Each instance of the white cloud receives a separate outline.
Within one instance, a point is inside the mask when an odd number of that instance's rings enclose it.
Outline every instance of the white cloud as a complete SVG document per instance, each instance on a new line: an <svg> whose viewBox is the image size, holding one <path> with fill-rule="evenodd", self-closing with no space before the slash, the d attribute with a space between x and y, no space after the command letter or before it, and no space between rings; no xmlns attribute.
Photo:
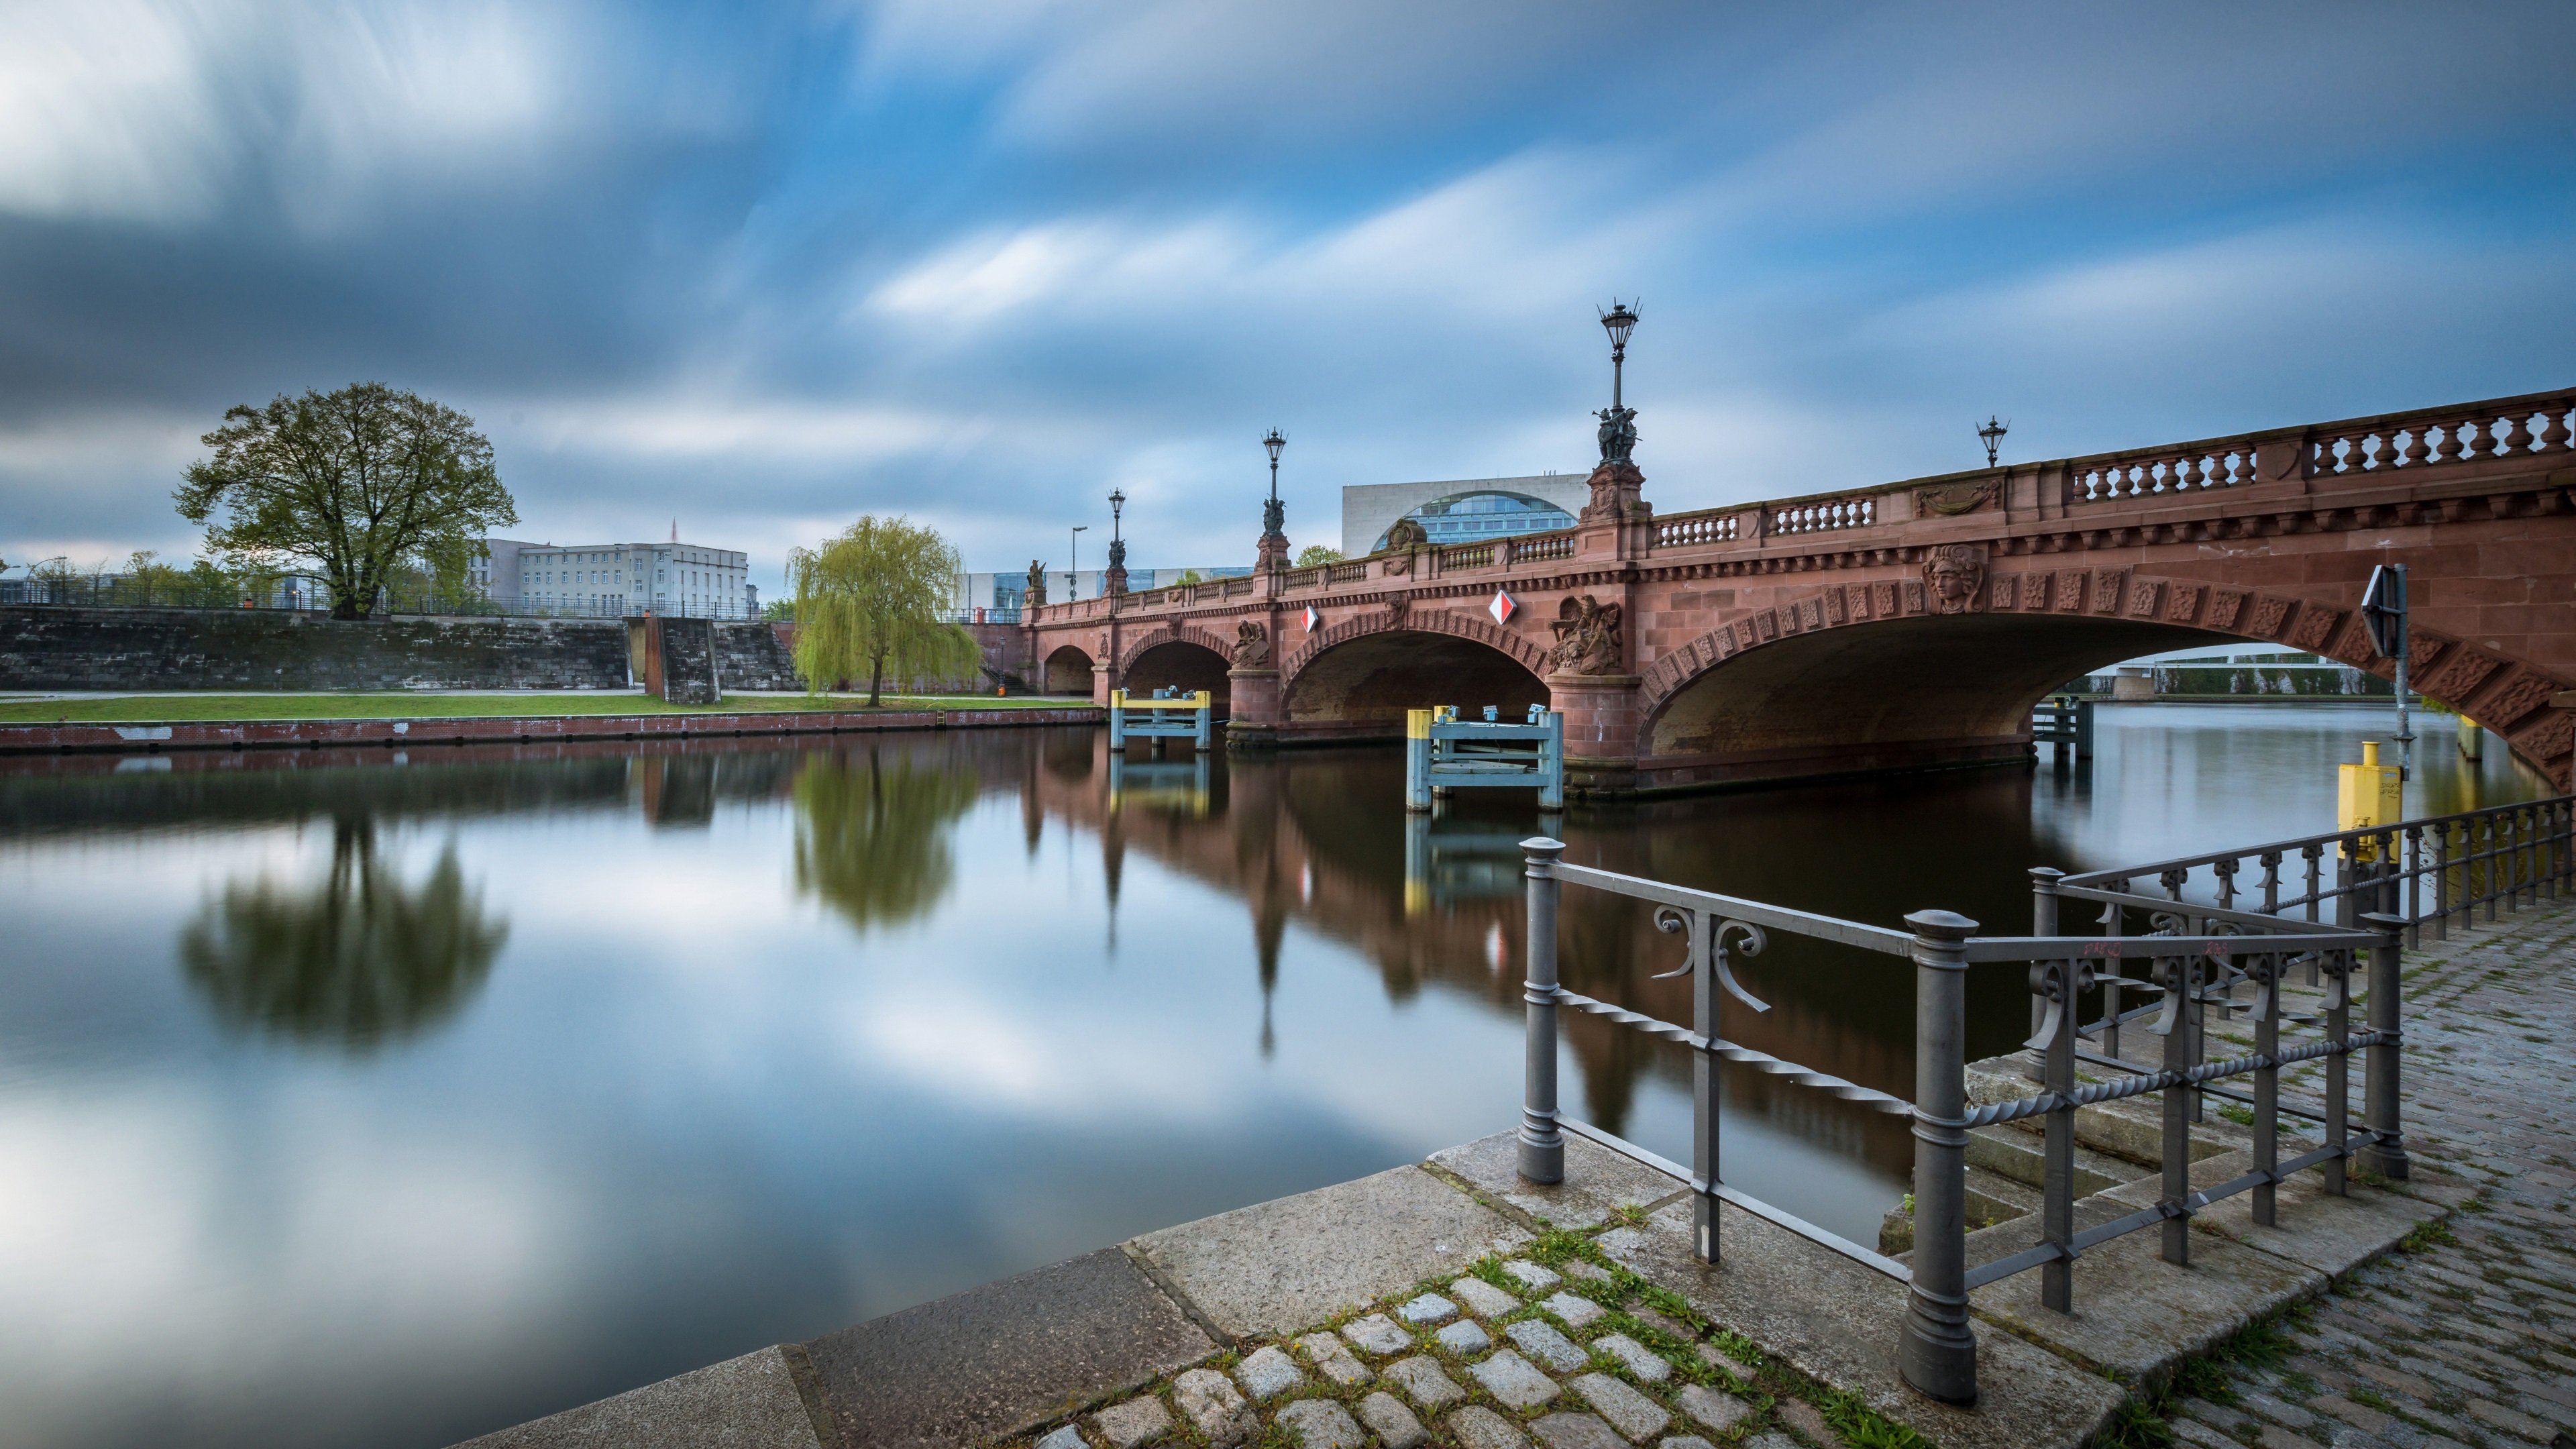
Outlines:
<svg viewBox="0 0 2576 1449"><path fill-rule="evenodd" d="M208 39L190 17L144 0L91 0L77 5L21 0L0 14L0 137L0 208L40 215L166 220L200 214L212 204L228 149L219 133L218 107L204 63Z"/></svg>
<svg viewBox="0 0 2576 1449"><path fill-rule="evenodd" d="M177 223L204 220L252 162L274 165L288 211L310 229L344 220L371 184L391 174L478 174L531 151L559 116L572 88L566 37L499 3L264 4L243 0L20 0L0 13L0 136L0 209L41 216Z"/></svg>
<svg viewBox="0 0 2576 1449"><path fill-rule="evenodd" d="M893 405L863 401L807 403L682 395L677 397L636 397L538 406L530 411L527 432L549 451L701 461L713 458L740 458L764 462L866 464L904 456L976 434L979 424Z"/></svg>

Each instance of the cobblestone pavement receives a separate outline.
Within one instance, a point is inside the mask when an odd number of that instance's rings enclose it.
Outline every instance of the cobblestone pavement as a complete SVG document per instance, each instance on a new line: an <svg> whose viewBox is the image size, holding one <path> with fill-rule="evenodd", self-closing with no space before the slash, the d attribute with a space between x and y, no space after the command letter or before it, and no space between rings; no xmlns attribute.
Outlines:
<svg viewBox="0 0 2576 1449"><path fill-rule="evenodd" d="M2576 1445L2576 1133L2576 905L2559 902L2421 946L2406 955L2406 1113L2417 1176L2436 1182L2446 1170L2480 1190L2467 1208L2396 1255L2353 1273L2307 1310L2241 1340L2231 1362L2201 1365L2167 1407L2175 1444L2301 1449L2311 1446Z"/></svg>
<svg viewBox="0 0 2576 1449"><path fill-rule="evenodd" d="M1453 1278L1430 1282L1302 1333L1219 1357L1123 1401L1034 1435L1034 1449L1141 1449L1153 1443L1280 1449L1416 1449L1430 1443L1454 1449L1713 1449L1720 1444L1775 1449L1855 1443L1897 1449L1922 1442L1850 1400L1769 1362L1750 1343L1699 1318L1679 1299L1617 1264L1602 1250L1630 1230L1613 1223L1601 1237L1551 1230L1514 1258L1488 1258Z"/></svg>

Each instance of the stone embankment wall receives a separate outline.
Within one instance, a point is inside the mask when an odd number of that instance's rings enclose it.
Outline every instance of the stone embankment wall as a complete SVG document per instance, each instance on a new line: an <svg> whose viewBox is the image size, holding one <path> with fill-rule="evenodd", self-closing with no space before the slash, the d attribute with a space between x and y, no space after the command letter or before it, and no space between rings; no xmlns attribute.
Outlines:
<svg viewBox="0 0 2576 1449"><path fill-rule="evenodd" d="M631 685L625 625L614 619L401 618L352 622L292 611L0 606L0 690L353 690L414 688L623 689Z"/></svg>
<svg viewBox="0 0 2576 1449"><path fill-rule="evenodd" d="M0 690L368 690L410 688L571 690L624 689L638 682L623 620L405 617L359 622L336 621L313 613L267 610L0 606ZM789 691L801 689L783 627L757 621L712 624L715 677L726 690Z"/></svg>
<svg viewBox="0 0 2576 1449"><path fill-rule="evenodd" d="M998 685L1019 693L1026 689L1027 637L1017 624L961 624L977 643L981 658L974 674L948 679L926 678L885 681L888 690L915 693L987 693ZM775 685L750 683L748 674L738 675L730 655L722 679L727 689L802 689L805 683L794 673L793 654L796 626L791 623L771 624L779 648L777 670L786 683ZM838 687L865 689L866 678L838 682Z"/></svg>
<svg viewBox="0 0 2576 1449"><path fill-rule="evenodd" d="M796 673L791 650L792 625L749 622L741 623L717 623L714 628L718 678L723 689L753 691L795 691L803 689L803 682Z"/></svg>

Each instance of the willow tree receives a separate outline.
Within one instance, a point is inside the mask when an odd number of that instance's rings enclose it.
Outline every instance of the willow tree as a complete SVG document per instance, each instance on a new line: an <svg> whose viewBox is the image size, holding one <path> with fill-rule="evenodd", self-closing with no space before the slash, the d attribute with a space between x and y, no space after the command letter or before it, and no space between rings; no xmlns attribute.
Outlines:
<svg viewBox="0 0 2576 1449"><path fill-rule="evenodd" d="M795 586L795 666L812 694L840 681L868 677L870 706L879 704L885 677L951 676L968 673L981 662L981 648L964 628L941 620L960 571L959 556L935 530L915 526L903 517L880 518L870 514L813 550L793 550L788 569Z"/></svg>

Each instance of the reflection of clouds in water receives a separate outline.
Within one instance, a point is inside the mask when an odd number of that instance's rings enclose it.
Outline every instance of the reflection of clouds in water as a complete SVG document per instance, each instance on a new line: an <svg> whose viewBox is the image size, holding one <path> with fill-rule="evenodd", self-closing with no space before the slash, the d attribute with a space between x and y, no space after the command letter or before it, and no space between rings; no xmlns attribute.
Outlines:
<svg viewBox="0 0 2576 1449"><path fill-rule="evenodd" d="M78 1100L18 1101L0 1112L0 1405L0 1445L59 1444L115 1436L120 1415L152 1416L182 1405L193 1420L228 1402L250 1411L283 1380L382 1373L383 1344L399 1342L404 1355L463 1367L513 1352L565 1306L559 1278L577 1258L576 1217L555 1164L509 1142L390 1132L377 1102L322 1090L286 1099L297 1125L290 1165L245 1154L236 1105L161 1082ZM498 1322L512 1325L503 1343L488 1332Z"/></svg>
<svg viewBox="0 0 2576 1449"><path fill-rule="evenodd" d="M485 918L479 890L466 886L452 841L418 887L411 886L378 854L373 823L362 816L334 820L332 859L322 881L305 887L280 883L264 870L248 882L229 883L182 935L178 952L187 977L226 1024L366 1052L451 1016L482 985L509 929Z"/></svg>

